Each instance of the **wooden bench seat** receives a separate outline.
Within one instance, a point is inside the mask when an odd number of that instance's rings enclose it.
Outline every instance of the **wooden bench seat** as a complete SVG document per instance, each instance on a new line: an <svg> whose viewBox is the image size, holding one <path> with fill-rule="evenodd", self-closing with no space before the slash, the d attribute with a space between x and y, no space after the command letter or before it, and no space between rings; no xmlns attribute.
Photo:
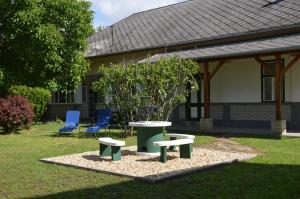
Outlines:
<svg viewBox="0 0 300 199"><path fill-rule="evenodd" d="M99 138L99 142L100 154L99 152L100 157L102 157L111 156L113 161L121 160L121 147L126 145L124 141L115 140L111 138L107 137L105 138Z"/></svg>
<svg viewBox="0 0 300 199"><path fill-rule="evenodd" d="M175 146L179 146L180 148L180 158L191 158L191 153L192 145L194 141L193 139L177 139L179 140L162 141L154 142L153 144L156 146L160 147L160 161L162 162L166 162L167 160L167 148L170 147Z"/></svg>

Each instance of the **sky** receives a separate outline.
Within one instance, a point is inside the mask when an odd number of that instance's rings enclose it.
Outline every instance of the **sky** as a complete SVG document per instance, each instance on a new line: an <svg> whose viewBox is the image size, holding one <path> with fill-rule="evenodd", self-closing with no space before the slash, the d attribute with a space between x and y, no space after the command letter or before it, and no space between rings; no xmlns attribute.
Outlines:
<svg viewBox="0 0 300 199"><path fill-rule="evenodd" d="M95 13L94 23L94 27L104 26L108 26L134 13L150 9L168 5L184 1L182 0L90 0L93 4L92 8Z"/></svg>

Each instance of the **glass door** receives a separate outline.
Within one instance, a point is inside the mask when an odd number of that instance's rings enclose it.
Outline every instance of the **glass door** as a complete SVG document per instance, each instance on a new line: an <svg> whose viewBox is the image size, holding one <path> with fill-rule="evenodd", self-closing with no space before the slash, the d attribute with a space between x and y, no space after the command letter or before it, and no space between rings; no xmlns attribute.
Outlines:
<svg viewBox="0 0 300 199"><path fill-rule="evenodd" d="M96 106L98 102L98 93L93 90L91 85L89 85L88 93L88 97L89 111L89 117L91 118L95 118L96 116Z"/></svg>

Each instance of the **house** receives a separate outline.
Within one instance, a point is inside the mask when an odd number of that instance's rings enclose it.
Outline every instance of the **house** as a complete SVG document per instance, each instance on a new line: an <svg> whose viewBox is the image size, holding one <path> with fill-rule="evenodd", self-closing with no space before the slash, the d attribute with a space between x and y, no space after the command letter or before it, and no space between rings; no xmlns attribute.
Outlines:
<svg viewBox="0 0 300 199"><path fill-rule="evenodd" d="M281 133L287 130L300 130L300 2L296 0L192 0L134 14L93 35L88 38L89 46L86 52L86 57L91 63L91 70L76 93L61 97L56 92L50 105L50 114L54 115L59 113L59 109L64 115L66 109L73 108L79 108L85 118L93 116L97 106L101 107L104 98L92 91L91 84L101 76L97 72L97 67L104 64L132 61L141 61L148 58L153 62L160 58L176 55L183 58L189 58L197 60L201 68L199 72L201 92L195 91L191 93L186 104L179 105L173 113L172 120L177 129L200 129L209 131L214 128L252 128L263 129L276 133Z"/></svg>

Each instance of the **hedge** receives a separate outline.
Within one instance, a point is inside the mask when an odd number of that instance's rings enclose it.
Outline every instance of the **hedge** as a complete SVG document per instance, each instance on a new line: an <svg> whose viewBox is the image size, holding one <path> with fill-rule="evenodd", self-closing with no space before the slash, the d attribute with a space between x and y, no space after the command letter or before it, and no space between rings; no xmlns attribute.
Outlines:
<svg viewBox="0 0 300 199"><path fill-rule="evenodd" d="M9 90L9 94L15 96L22 96L28 99L31 104L32 107L35 115L34 120L36 122L40 121L42 117L45 112L47 107L47 103L51 95L50 91L49 90L37 87L17 86L12 86Z"/></svg>

